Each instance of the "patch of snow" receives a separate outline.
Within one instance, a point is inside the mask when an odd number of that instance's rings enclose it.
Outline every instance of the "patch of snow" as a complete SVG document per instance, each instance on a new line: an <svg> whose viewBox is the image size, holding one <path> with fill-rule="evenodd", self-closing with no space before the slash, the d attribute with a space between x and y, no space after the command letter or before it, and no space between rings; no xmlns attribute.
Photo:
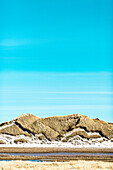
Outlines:
<svg viewBox="0 0 113 170"><path fill-rule="evenodd" d="M19 135L15 136L3 134L0 134L0 140L2 140L7 143L5 144L0 144L0 147L65 147L63 148L68 147L77 148L92 147L113 148L113 142L110 140L105 140L105 138L101 137L103 138L97 138L89 139L89 140L85 138L83 138L78 135L71 137L67 142L57 141L51 141L51 142L47 140L41 140L37 138L40 135L31 136ZM19 144L14 143L15 138L16 139L24 139L28 141L27 143L17 143Z"/></svg>
<svg viewBox="0 0 113 170"><path fill-rule="evenodd" d="M84 129L79 128L75 128L77 129L73 129L72 131L66 133L65 136L65 137L69 136L75 132L80 131L84 131Z"/></svg>
<svg viewBox="0 0 113 170"><path fill-rule="evenodd" d="M97 132L85 132L89 135L87 136L95 135L99 135L99 133Z"/></svg>
<svg viewBox="0 0 113 170"><path fill-rule="evenodd" d="M113 138L111 138L111 142L113 142Z"/></svg>
<svg viewBox="0 0 113 170"><path fill-rule="evenodd" d="M76 128L71 131L66 133L64 136L67 137L74 133L75 132L81 131L81 132L85 131L86 132L88 136L95 135L99 135L99 133L97 132L88 132L83 129L79 128Z"/></svg>
<svg viewBox="0 0 113 170"><path fill-rule="evenodd" d="M15 124L14 123L10 123L12 124L2 126L1 128L0 126L0 130L11 126Z"/></svg>
<svg viewBox="0 0 113 170"><path fill-rule="evenodd" d="M45 148L48 147L52 148L50 147L54 148L53 147L57 148L61 147L59 148L113 148L113 146L110 142L108 146L107 142L106 144L99 144L87 145L89 144L83 145L84 144L78 145L74 145L70 143L67 142L67 143L60 142L59 144L59 142L55 143L57 142L50 144L37 144L33 143L33 144L28 143L20 144L6 144L8 145L4 144L1 144L0 147L23 147L27 148L32 147L37 147L42 148L40 147L44 148L43 147Z"/></svg>

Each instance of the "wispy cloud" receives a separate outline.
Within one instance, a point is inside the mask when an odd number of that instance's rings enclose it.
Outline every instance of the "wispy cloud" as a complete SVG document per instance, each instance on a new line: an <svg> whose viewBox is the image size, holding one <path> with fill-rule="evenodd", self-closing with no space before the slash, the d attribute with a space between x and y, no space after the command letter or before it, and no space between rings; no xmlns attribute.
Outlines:
<svg viewBox="0 0 113 170"><path fill-rule="evenodd" d="M71 76L73 77L76 76L74 77L78 76L80 77L85 76L83 77L88 76L88 77L91 76L97 76L101 78L101 76L113 76L113 72L107 72L103 71L97 72L47 72L31 71L26 71L28 72L24 71L25 72L21 71L14 71L16 72L10 71L5 71L1 74L4 74L4 76L13 76L15 74L20 76L24 75L29 77L30 76L42 76L40 77L45 76L55 76L53 77L57 76L60 77L60 76L65 78L65 77L69 76L67 77Z"/></svg>
<svg viewBox="0 0 113 170"><path fill-rule="evenodd" d="M8 107L4 106L6 107L2 106L0 107L0 111L5 110L38 110L36 111L41 110L43 111L44 110L48 111L46 110L53 110L51 109L60 110L66 110L70 109L68 110L77 109L84 109L82 110L87 109L95 109L93 110L98 109L113 109L113 106L111 105L55 105L53 106L49 105L51 106L45 105L41 105L43 106L6 106Z"/></svg>
<svg viewBox="0 0 113 170"><path fill-rule="evenodd" d="M60 94L113 94L113 92L109 91L80 91L82 92L78 91L78 92L73 91L69 92L65 91L66 92L45 92L47 93ZM41 93L41 92L40 91L40 93Z"/></svg>
<svg viewBox="0 0 113 170"><path fill-rule="evenodd" d="M19 46L23 45L27 45L31 43L30 40L23 40L9 39L5 39L0 42L0 46L7 47Z"/></svg>
<svg viewBox="0 0 113 170"><path fill-rule="evenodd" d="M9 94L7 93L22 93L26 94L27 93L28 95L28 91L29 90L29 94L69 94L74 95L72 94L84 95L88 95L86 94L91 95L89 94L94 95L92 94L96 95L100 95L98 94L103 95L112 95L113 93L113 91L37 91L37 89L29 89L25 90L27 89L18 89L18 90L13 88L12 90L11 88L9 92L9 89L4 89L0 90L1 92L5 94L5 93Z"/></svg>
<svg viewBox="0 0 113 170"><path fill-rule="evenodd" d="M27 39L4 39L1 41L0 42L0 46L8 47L19 46L33 44L35 45L40 44L52 43L54 40L44 39L39 39L41 38L37 39L32 39L34 40L30 39L31 40Z"/></svg>

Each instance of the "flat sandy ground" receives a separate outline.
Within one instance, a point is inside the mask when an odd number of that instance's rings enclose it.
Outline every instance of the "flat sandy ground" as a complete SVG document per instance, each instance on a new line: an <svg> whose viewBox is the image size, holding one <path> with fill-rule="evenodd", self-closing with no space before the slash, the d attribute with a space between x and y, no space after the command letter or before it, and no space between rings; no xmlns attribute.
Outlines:
<svg viewBox="0 0 113 170"><path fill-rule="evenodd" d="M113 162L109 162L95 161L82 161L78 160L78 161L61 162L38 162L22 161L10 161L8 162L4 161L0 162L0 170L98 170L102 169L107 170L113 170Z"/></svg>
<svg viewBox="0 0 113 170"><path fill-rule="evenodd" d="M65 148L67 147L63 148L59 147L60 148L56 147L35 147L37 148L33 147L29 148L23 147L0 147L0 153L43 153L58 152L77 152L88 153L86 152L93 153L113 153L113 148L90 148L92 147L88 148L67 148L69 147Z"/></svg>

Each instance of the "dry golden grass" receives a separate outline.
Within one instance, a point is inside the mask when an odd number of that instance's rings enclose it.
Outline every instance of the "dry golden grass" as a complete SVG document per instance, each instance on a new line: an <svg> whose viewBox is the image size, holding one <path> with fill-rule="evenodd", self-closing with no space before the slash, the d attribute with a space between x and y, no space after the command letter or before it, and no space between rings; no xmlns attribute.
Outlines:
<svg viewBox="0 0 113 170"><path fill-rule="evenodd" d="M109 170L113 170L113 162L109 162L95 161L78 161L62 162L38 162L22 161L8 161L10 162L2 161L4 162L0 162L0 170L27 170L25 169L32 170L102 170L100 169Z"/></svg>

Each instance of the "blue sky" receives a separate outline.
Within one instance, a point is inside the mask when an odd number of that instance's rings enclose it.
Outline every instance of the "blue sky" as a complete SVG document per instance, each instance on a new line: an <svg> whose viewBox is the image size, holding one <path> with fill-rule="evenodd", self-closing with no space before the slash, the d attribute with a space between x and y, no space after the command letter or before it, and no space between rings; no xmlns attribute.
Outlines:
<svg viewBox="0 0 113 170"><path fill-rule="evenodd" d="M13 119L23 113L27 113L29 112L41 117L57 115L63 115L75 113L79 113L87 115L93 118L97 117L104 120L113 122L113 108L112 101L113 97L112 80L113 76L112 61L113 52L112 48L113 42L113 37L112 33L113 27L113 18L112 14L113 10L113 4L112 0L82 0L78 1L72 0L32 0L34 1L27 0L17 0L19 1L11 0L1 0L0 4L0 80L0 122Z"/></svg>

